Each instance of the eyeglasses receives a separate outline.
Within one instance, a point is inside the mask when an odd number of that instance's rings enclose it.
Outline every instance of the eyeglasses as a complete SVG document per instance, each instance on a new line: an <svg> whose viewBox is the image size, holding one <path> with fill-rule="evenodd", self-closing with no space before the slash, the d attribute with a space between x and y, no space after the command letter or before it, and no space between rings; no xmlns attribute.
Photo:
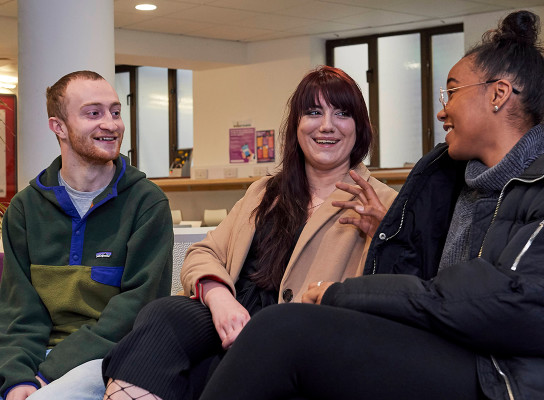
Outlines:
<svg viewBox="0 0 544 400"><path fill-rule="evenodd" d="M448 89L443 89L441 86L440 91L440 99L439 97L440 102L443 106L444 110L445 110L449 99L446 98L449 97L449 93L452 93L462 88L493 83L499 81L499 79L494 79L483 82L465 85L459 87ZM512 90L514 94L520 94L520 91L513 87ZM446 96L444 95L447 94Z"/></svg>

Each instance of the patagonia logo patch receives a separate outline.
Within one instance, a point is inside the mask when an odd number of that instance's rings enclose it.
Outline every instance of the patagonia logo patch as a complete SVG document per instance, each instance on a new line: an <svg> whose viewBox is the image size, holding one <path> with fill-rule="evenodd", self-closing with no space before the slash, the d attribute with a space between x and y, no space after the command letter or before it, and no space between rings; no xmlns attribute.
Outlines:
<svg viewBox="0 0 544 400"><path fill-rule="evenodd" d="M96 254L96 258L110 258L112 254L111 252L107 251L103 251L101 252L97 252Z"/></svg>

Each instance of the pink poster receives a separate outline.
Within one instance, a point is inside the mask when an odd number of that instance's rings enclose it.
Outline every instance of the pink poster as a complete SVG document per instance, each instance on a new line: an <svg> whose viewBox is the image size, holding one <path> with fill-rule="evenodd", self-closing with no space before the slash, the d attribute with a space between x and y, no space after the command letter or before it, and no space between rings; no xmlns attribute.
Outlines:
<svg viewBox="0 0 544 400"><path fill-rule="evenodd" d="M255 161L255 128L246 127L244 128L235 128L229 129L229 147L230 163L247 163Z"/></svg>

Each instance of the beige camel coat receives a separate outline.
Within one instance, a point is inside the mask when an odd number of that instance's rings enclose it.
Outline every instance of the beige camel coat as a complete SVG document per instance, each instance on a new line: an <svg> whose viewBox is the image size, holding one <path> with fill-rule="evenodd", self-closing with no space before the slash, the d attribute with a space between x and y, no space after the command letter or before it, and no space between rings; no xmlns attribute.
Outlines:
<svg viewBox="0 0 544 400"><path fill-rule="evenodd" d="M289 301L300 302L302 296L311 282L322 281L339 281L362 274L370 239L351 224L339 224L338 219L343 216L359 216L354 210L345 210L332 206L332 201L348 201L354 199L353 195L337 189L326 200L312 215L307 222L297 242L281 282L278 303ZM250 186L242 199L237 202L224 221L214 230L209 232L203 241L193 244L188 250L181 271L181 280L185 294L199 299L200 294L196 287L199 280L207 277L226 283L235 295L234 284L238 278L251 244L255 231L254 219L251 215L263 196L268 176L255 182ZM355 170L371 184L384 206L388 208L398 193L371 176L367 168L361 163ZM355 184L348 173L343 182Z"/></svg>

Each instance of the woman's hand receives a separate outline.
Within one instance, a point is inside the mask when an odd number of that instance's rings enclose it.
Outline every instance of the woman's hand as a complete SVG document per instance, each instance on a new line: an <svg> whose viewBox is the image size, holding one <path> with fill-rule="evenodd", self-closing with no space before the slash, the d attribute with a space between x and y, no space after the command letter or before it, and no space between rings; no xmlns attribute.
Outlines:
<svg viewBox="0 0 544 400"><path fill-rule="evenodd" d="M343 224L351 224L355 226L370 237L373 237L378 227L386 213L387 209L380 201L376 193L370 184L352 169L349 173L358 186L350 185L344 182L340 182L336 183L336 187L355 196L357 200L351 201L333 201L331 205L347 209L352 209L360 215L360 218L350 217L343 217L338 220Z"/></svg>
<svg viewBox="0 0 544 400"><path fill-rule="evenodd" d="M227 350L233 343L242 329L250 319L250 316L246 309L235 299L231 292L224 284L210 280L205 280L202 282L203 288L203 302L207 305L211 312L214 325L222 342L222 347Z"/></svg>
<svg viewBox="0 0 544 400"><path fill-rule="evenodd" d="M323 296L325 292L331 285L336 282L325 282L321 281L319 282L309 283L308 289L302 296L302 303L315 304L320 304Z"/></svg>

